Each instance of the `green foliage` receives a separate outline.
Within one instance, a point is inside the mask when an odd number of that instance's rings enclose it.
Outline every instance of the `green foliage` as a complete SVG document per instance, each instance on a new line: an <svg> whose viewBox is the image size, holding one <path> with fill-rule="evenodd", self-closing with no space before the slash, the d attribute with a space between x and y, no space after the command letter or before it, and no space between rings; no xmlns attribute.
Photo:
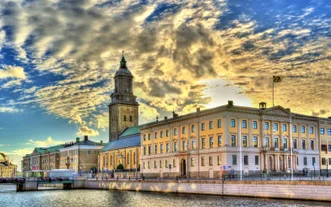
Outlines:
<svg viewBox="0 0 331 207"><path fill-rule="evenodd" d="M116 169L119 170L123 170L124 168L125 167L121 164L119 164Z"/></svg>

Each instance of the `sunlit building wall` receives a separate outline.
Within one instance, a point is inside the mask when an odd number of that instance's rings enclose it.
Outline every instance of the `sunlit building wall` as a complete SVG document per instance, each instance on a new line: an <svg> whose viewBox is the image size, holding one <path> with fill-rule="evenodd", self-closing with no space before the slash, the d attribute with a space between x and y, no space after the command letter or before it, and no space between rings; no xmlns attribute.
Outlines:
<svg viewBox="0 0 331 207"><path fill-rule="evenodd" d="M219 177L221 172L227 173L233 169L236 173L249 174L266 172L273 173L290 171L291 161L293 162L293 170L299 174L305 167L309 170L319 169L318 118L291 113L288 109L278 106L270 108L266 108L264 103L260 104L260 108L255 108L235 106L230 100L228 105L202 111L198 110L194 113L181 116L175 115L171 118L141 128L142 156L142 166L141 171L145 176L158 177L172 177L177 176L210 178ZM293 145L291 145L290 118L292 116L292 131ZM291 147L293 148L291 160Z"/></svg>

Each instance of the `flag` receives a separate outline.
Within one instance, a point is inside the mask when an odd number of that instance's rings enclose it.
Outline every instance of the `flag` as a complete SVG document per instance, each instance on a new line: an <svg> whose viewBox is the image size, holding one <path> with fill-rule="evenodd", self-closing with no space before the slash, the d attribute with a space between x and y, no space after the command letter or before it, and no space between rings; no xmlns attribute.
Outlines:
<svg viewBox="0 0 331 207"><path fill-rule="evenodd" d="M274 83L281 82L281 77L279 76L273 76L273 81Z"/></svg>

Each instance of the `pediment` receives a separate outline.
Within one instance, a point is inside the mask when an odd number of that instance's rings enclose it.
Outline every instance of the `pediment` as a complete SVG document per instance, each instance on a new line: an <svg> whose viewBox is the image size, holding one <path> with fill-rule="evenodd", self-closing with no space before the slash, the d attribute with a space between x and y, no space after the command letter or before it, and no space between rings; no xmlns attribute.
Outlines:
<svg viewBox="0 0 331 207"><path fill-rule="evenodd" d="M269 108L264 111L264 114L269 115L284 116L290 116L290 113L292 113L288 110L280 106L276 106L276 107Z"/></svg>

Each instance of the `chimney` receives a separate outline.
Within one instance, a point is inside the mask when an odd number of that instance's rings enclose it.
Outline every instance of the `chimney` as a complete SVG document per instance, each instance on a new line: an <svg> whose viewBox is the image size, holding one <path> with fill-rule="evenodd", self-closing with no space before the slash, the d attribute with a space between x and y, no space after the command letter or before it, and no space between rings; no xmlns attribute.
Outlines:
<svg viewBox="0 0 331 207"><path fill-rule="evenodd" d="M167 116L166 117L165 115L164 120L167 120Z"/></svg>
<svg viewBox="0 0 331 207"><path fill-rule="evenodd" d="M76 143L79 143L80 142L80 138L78 136L76 139ZM68 144L67 143L67 145L68 145Z"/></svg>
<svg viewBox="0 0 331 207"><path fill-rule="evenodd" d="M88 136L86 135L85 134L84 139L85 142L88 141Z"/></svg>
<svg viewBox="0 0 331 207"><path fill-rule="evenodd" d="M286 110L290 112L292 110L290 108L286 108Z"/></svg>
<svg viewBox="0 0 331 207"><path fill-rule="evenodd" d="M200 107L198 107L197 109L196 107L196 112L200 112Z"/></svg>
<svg viewBox="0 0 331 207"><path fill-rule="evenodd" d="M178 113L177 115L173 110L173 118L174 118L178 117Z"/></svg>
<svg viewBox="0 0 331 207"><path fill-rule="evenodd" d="M156 122L158 122L158 116L156 116Z"/></svg>
<svg viewBox="0 0 331 207"><path fill-rule="evenodd" d="M103 144L103 141L101 139L100 143Z"/></svg>
<svg viewBox="0 0 331 207"><path fill-rule="evenodd" d="M233 107L233 101L232 100L228 100L228 107Z"/></svg>
<svg viewBox="0 0 331 207"><path fill-rule="evenodd" d="M259 104L259 108L263 110L266 109L266 103L264 102L260 102Z"/></svg>

